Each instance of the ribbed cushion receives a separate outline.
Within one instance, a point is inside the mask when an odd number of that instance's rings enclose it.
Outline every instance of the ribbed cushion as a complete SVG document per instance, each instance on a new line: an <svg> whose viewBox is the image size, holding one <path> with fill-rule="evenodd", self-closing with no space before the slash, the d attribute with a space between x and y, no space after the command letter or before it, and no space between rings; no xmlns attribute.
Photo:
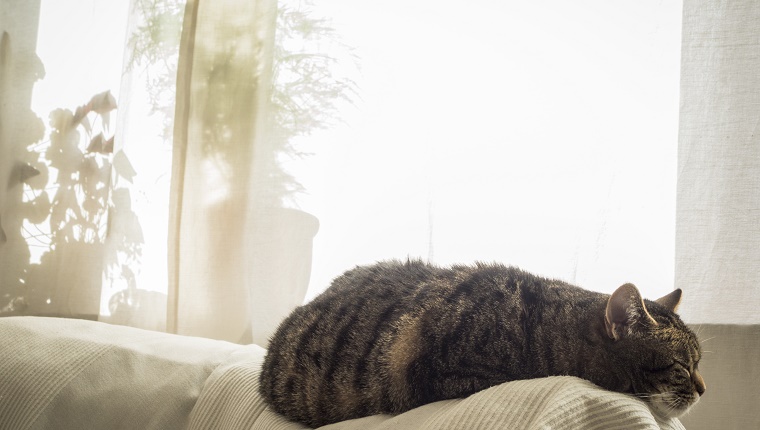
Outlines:
<svg viewBox="0 0 760 430"><path fill-rule="evenodd" d="M240 345L214 340L173 335L88 321L31 317L0 318L0 430L51 429L63 430L112 429L160 429L299 430L307 427L290 422L267 407L258 393L258 376L266 351L257 345ZM552 377L501 384L463 399L431 403L397 416L379 415L324 426L324 430L374 430L407 429L421 430L560 429L684 429L678 420L658 421L643 402L629 396L604 390L586 381L572 377Z"/></svg>

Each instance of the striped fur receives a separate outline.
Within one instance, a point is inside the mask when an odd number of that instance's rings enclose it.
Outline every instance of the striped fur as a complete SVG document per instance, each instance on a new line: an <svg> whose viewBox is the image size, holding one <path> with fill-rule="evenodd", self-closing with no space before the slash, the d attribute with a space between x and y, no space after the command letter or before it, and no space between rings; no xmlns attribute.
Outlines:
<svg viewBox="0 0 760 430"><path fill-rule="evenodd" d="M260 378L260 391L269 404L282 415L313 427L379 413L399 413L433 401L464 396L507 381L557 375L579 376L610 390L636 394L649 402L661 416L676 416L695 403L705 388L696 367L700 357L699 341L674 312L681 290L654 302L642 300L631 283L623 286L612 296L588 291L562 282L532 275L516 268L491 263L443 268L417 261L390 261L352 269L334 280L332 286L311 302L295 310L280 326L271 340Z"/></svg>

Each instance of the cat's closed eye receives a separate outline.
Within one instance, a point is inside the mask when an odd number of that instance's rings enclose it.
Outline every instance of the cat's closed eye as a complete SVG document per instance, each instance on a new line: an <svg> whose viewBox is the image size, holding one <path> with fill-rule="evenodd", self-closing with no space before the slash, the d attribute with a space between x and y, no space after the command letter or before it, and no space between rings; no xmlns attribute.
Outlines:
<svg viewBox="0 0 760 430"><path fill-rule="evenodd" d="M674 379L678 382L683 382L687 381L691 379L691 372L686 368L680 365L674 366L673 371L673 375Z"/></svg>
<svg viewBox="0 0 760 430"><path fill-rule="evenodd" d="M650 373L660 373L668 371L672 369L676 364L675 362L671 362L673 363L665 364L660 364L647 368L643 369Z"/></svg>

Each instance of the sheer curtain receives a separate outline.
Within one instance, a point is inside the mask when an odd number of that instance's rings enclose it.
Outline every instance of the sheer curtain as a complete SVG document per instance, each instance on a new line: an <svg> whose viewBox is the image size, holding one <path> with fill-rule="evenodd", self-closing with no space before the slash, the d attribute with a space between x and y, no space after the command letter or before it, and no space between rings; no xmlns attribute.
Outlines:
<svg viewBox="0 0 760 430"><path fill-rule="evenodd" d="M16 169L36 169L42 173L13 183L13 198L4 197L3 226L20 251L4 254L25 260L25 267L4 263L15 289L4 298L24 298L35 313L86 315L108 321L182 333L263 343L284 312L326 288L332 278L352 266L386 258L423 258L440 264L495 259L606 292L627 281L636 282L651 297L672 289L680 15L679 5L631 1L614 8L599 0L571 6L562 1L503 5L484 0L465 7L435 2L376 4L372 2L234 1L124 0L114 10L101 0L82 2L42 1L40 11L27 6L29 18L42 21L39 48L29 42L28 52L54 68L37 84L35 125L41 136L3 141L24 151ZM62 131L41 119L62 106L78 121L66 124L65 170L50 158ZM60 286L79 285L72 293L45 286L63 272L73 272ZM113 94L113 106L93 109L93 94ZM46 216L45 207L65 201L61 216ZM57 35L70 26L80 30L72 40L58 40ZM90 86L71 84L82 69ZM25 214L15 204L37 209L37 219ZM72 46L69 57L58 58L64 42ZM25 71L28 92L38 77ZM103 133L104 151L92 143ZM88 307L71 308L88 298ZM26 293L39 288L38 300ZM55 236L61 228L72 234ZM24 253L35 246L37 256Z"/></svg>
<svg viewBox="0 0 760 430"><path fill-rule="evenodd" d="M61 2L46 0L35 2L2 2L2 97L0 178L8 178L0 193L0 312L4 315L24 314L77 317L234 341L264 343L281 319L304 299L309 280L313 238L320 224L314 216L284 204L298 185L280 166L280 158L290 152L290 139L312 129L340 86L308 73L322 72L321 53L293 46L293 40L311 40L328 29L296 7L278 9L276 2L153 0L90 0ZM275 26L280 26L279 41L275 44Z"/></svg>
<svg viewBox="0 0 760 430"><path fill-rule="evenodd" d="M116 205L124 193L110 192L119 186L111 169L123 175L128 164L114 147L115 110L123 52L112 47L122 45L127 17L127 2L72 2L8 1L0 3L0 88L2 101L0 111L0 283L0 315L39 314L96 318L100 311L101 288L105 279L121 271L120 259L139 253L139 234L120 244L114 243L120 235L108 233L109 209L116 206L125 216L130 212L128 201Z"/></svg>
<svg viewBox="0 0 760 430"><path fill-rule="evenodd" d="M276 118L270 102L275 95L273 81L274 36L277 19L277 4L271 0L245 2L234 1L189 1L185 15L177 89L177 115L175 119L169 248L169 330L179 333L221 338L233 341L265 344L281 319L303 300L308 283L311 260L311 245L318 223L310 214L282 207L283 177L278 171L277 155L287 144L283 131L271 125Z"/></svg>

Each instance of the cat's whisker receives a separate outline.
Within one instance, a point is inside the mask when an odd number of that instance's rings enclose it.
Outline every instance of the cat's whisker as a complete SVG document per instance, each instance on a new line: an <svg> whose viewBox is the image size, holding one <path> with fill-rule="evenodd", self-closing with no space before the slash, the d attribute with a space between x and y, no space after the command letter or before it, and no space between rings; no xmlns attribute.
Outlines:
<svg viewBox="0 0 760 430"><path fill-rule="evenodd" d="M676 394L671 392L666 392L668 393L663 393L662 400L668 414L672 413L674 411L679 408L681 403L680 399Z"/></svg>
<svg viewBox="0 0 760 430"><path fill-rule="evenodd" d="M701 344L706 342L715 338L717 336L715 336L705 339L700 340L700 342Z"/></svg>

